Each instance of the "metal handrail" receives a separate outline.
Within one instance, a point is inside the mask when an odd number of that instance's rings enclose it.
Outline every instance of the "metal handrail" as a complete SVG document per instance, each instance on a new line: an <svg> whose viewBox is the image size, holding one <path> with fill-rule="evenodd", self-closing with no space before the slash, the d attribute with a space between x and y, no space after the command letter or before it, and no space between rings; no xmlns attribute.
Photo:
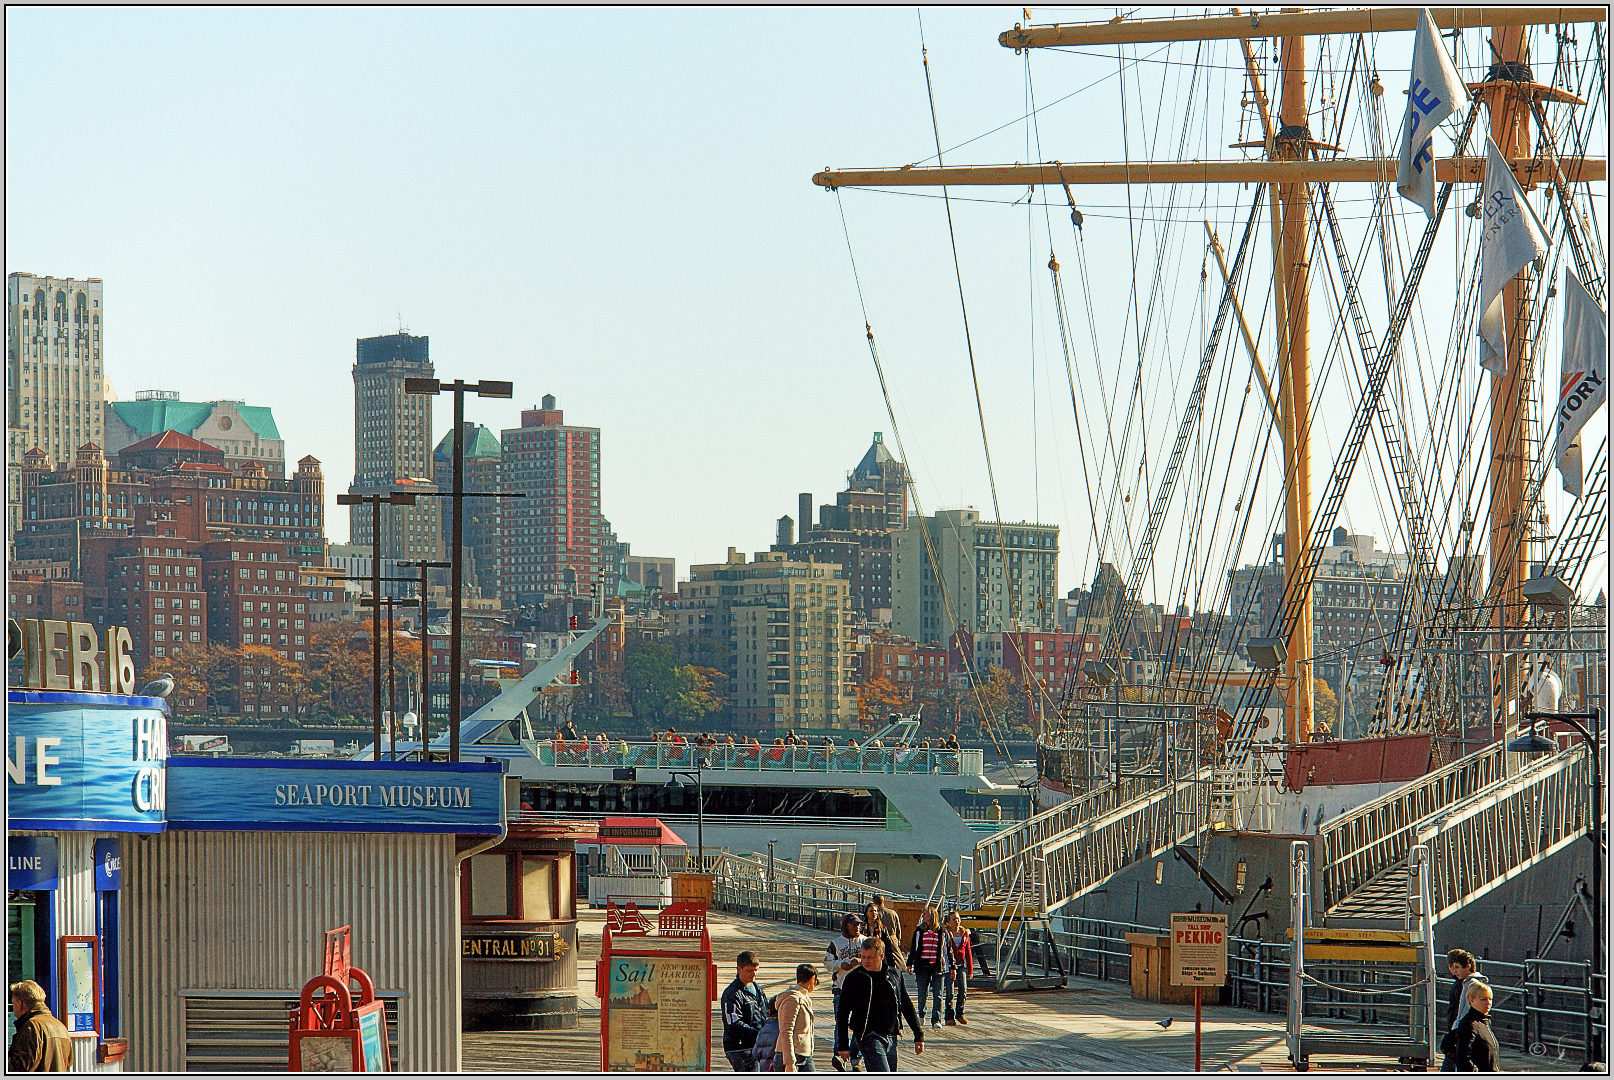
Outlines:
<svg viewBox="0 0 1614 1080"><path fill-rule="evenodd" d="M977 894L982 900L1003 888L1022 852L1039 846L1110 811L1145 790L1138 780L1127 778L1119 789L1109 784L1046 809L976 844L975 855Z"/></svg>
<svg viewBox="0 0 1614 1080"><path fill-rule="evenodd" d="M905 775L955 775L982 776L984 772L984 751L978 749L944 750L909 748L864 749L816 746L759 746L721 745L703 749L691 745L660 742L599 743L582 740L521 740L521 746L541 765L566 767L694 769L752 772L794 772Z"/></svg>
<svg viewBox="0 0 1614 1080"><path fill-rule="evenodd" d="M1389 869L1404 863L1417 839L1417 823L1509 776L1510 763L1500 741L1432 772L1420 780L1364 804L1328 823L1318 832L1317 843L1322 870L1322 909L1326 910Z"/></svg>

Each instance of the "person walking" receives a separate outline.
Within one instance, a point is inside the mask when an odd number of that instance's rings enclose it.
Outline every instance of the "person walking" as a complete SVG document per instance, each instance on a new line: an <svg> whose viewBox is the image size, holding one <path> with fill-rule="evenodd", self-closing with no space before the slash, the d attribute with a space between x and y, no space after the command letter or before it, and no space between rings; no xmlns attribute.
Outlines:
<svg viewBox="0 0 1614 1080"><path fill-rule="evenodd" d="M924 1053L924 1031L899 971L885 963L885 937L867 937L862 945L860 967L847 974L835 1016L836 1054L843 1060L850 1060L853 1044L860 1048L867 1072L897 1072L896 1042L904 1020L913 1031L916 1056Z"/></svg>
<svg viewBox="0 0 1614 1080"><path fill-rule="evenodd" d="M882 925L893 941L899 942L903 940L903 933L900 916L895 910L887 907L883 896L877 894L872 901Z"/></svg>
<svg viewBox="0 0 1614 1080"><path fill-rule="evenodd" d="M1465 1000L1466 1007L1453 1036L1452 1072L1498 1072L1499 1044L1489 1025L1489 1015L1493 1002L1493 992L1488 983L1475 979L1469 982Z"/></svg>
<svg viewBox="0 0 1614 1080"><path fill-rule="evenodd" d="M973 954L969 935L963 927L960 913L953 911L946 916L944 941L949 965L944 981L945 993L945 1022L947 1026L960 1025L967 1026L964 1009L968 980L973 973Z"/></svg>
<svg viewBox="0 0 1614 1080"><path fill-rule="evenodd" d="M942 1001L944 990L944 982L949 970L947 951L944 940L945 936L938 922L936 908L927 905L910 944L908 963L916 977L917 995L917 1014L923 1019L928 994L931 1006L931 1028L942 1027Z"/></svg>
<svg viewBox="0 0 1614 1080"><path fill-rule="evenodd" d="M736 977L722 993L720 1001L723 1020L723 1050L734 1071L755 1071L754 1049L768 1016L767 999L755 981L759 963L754 953L744 950L736 958Z"/></svg>
<svg viewBox="0 0 1614 1080"><path fill-rule="evenodd" d="M831 973L833 1002L838 1009L844 976L861 965L861 948L865 939L861 931L862 922L857 914L848 912L842 918L842 931L840 936L832 940L826 948L825 967ZM831 1064L838 1071L845 1071L840 1057L832 1055ZM861 1055L854 1046L851 1062L855 1070Z"/></svg>
<svg viewBox="0 0 1614 1080"><path fill-rule="evenodd" d="M801 964L796 968L796 983L778 996L778 1032L775 1054L782 1062L781 1071L816 1071L812 1058L814 1046L814 1021L811 994L819 984L818 970L812 964Z"/></svg>
<svg viewBox="0 0 1614 1080"><path fill-rule="evenodd" d="M778 997L776 996L767 1003L768 1017L757 1038L753 1053L753 1066L751 1071L774 1072L775 1053L778 1033Z"/></svg>
<svg viewBox="0 0 1614 1080"><path fill-rule="evenodd" d="M1455 1071L1455 1060L1450 1045L1459 1023L1467 1011L1467 992L1473 980L1484 980L1477 972L1477 959L1465 949L1453 949L1447 954L1448 970L1454 982L1448 1000L1445 1025L1441 1041L1441 1049L1445 1057L1440 1071Z"/></svg>
<svg viewBox="0 0 1614 1080"><path fill-rule="evenodd" d="M47 1005L43 988L32 979L10 984L9 989L11 1010L15 1018L15 1032L8 1050L8 1072L67 1072L72 1070L73 1054L71 1038L64 1025L52 1014Z"/></svg>

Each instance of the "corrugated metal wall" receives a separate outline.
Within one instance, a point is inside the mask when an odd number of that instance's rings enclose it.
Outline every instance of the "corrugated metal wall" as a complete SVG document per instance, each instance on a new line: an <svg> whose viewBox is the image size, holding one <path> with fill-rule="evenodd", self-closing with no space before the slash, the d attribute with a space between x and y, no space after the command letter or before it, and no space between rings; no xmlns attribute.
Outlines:
<svg viewBox="0 0 1614 1080"><path fill-rule="evenodd" d="M460 949L455 837L441 834L357 834L178 831L123 839L125 1021L131 1071L179 1071L185 1069L182 993L193 990L282 990L293 996L319 971L325 930L352 924L353 962L372 976L378 991L402 991L398 1022L400 1070L458 1071L460 1063Z"/></svg>
<svg viewBox="0 0 1614 1080"><path fill-rule="evenodd" d="M113 834L66 831L10 830L8 835L27 836L50 836L57 839L59 887L52 895L57 936L97 936L97 896L95 891L93 846L96 839ZM95 1057L99 1039L73 1039L74 1057L73 1072L121 1072L123 1063L98 1064Z"/></svg>

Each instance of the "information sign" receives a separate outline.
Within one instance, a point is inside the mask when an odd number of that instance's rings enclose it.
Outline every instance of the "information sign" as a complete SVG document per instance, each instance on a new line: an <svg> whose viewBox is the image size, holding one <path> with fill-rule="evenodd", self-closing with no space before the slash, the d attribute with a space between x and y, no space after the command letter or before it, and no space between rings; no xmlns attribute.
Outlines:
<svg viewBox="0 0 1614 1080"><path fill-rule="evenodd" d="M608 959L604 1041L606 1071L705 1071L709 1068L711 960L707 955L663 952L652 954L612 954Z"/></svg>
<svg viewBox="0 0 1614 1080"><path fill-rule="evenodd" d="M1178 986L1222 986L1227 979L1227 918L1225 914L1175 913L1171 915L1171 984Z"/></svg>
<svg viewBox="0 0 1614 1080"><path fill-rule="evenodd" d="M38 890L43 891L58 889L58 841L56 837L36 836L8 836L8 889L20 891Z"/></svg>
<svg viewBox="0 0 1614 1080"><path fill-rule="evenodd" d="M99 1030L98 940L94 937L62 937L60 941L61 955L59 965L62 994L60 1019L71 1037L95 1037Z"/></svg>
<svg viewBox="0 0 1614 1080"><path fill-rule="evenodd" d="M387 1044L385 1003L377 1001L359 1008L357 1013L364 1072L388 1072L390 1063Z"/></svg>

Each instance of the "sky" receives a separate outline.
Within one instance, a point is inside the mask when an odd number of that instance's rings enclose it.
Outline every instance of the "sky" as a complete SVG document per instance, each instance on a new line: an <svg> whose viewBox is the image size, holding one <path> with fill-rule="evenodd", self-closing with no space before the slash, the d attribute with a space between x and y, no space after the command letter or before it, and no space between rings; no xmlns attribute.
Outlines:
<svg viewBox="0 0 1614 1080"><path fill-rule="evenodd" d="M897 166L933 158L938 133L949 163L1226 156L1251 123L1225 43L1191 83L1192 54L1141 47L1124 83L1113 50L1017 56L995 39L1022 17L1020 8L937 8L921 12L935 107L933 130L916 9L8 8L6 270L105 280L107 376L122 398L152 388L272 407L291 461L310 453L324 463L333 541L347 539L333 500L352 478L354 339L404 329L429 336L438 377L513 381L514 401L469 400L466 417L500 431L550 393L572 422L602 429L602 510L635 552L693 563L766 548L804 490L829 503L878 430L897 443L868 348L853 258L924 511L961 506L1062 525L1060 591L1091 579L1100 547L1115 561L1118 542L1095 525L1088 476L1105 468L1078 452L1069 384L1077 378L1093 454L1107 416L1139 416L1144 437L1115 450L1125 463L1115 497L1147 505L1217 298L1201 285L1205 218L1234 246L1250 194L1230 186L1174 196L1163 190L1079 189L1086 220L1079 249L1065 209L1009 205L1025 191L956 189L951 208L969 337L965 333L946 210L935 194L820 190L809 177L824 166ZM1259 460L1253 423L1225 443L1197 445L1187 493L1203 498L1229 451ZM1077 368L1067 377L1046 267L1051 243L1064 266ZM1354 491L1345 513L1357 531L1394 532L1382 495ZM1226 349L1217 410L1234 417L1248 361ZM1320 491L1349 403L1322 420L1315 485ZM1404 86L1410 35L1385 35L1385 83ZM1263 523L1218 556L1221 561L1259 558ZM1250 283L1251 318L1272 333L1260 282ZM1364 204L1341 195L1341 212L1359 232ZM446 398L433 413L438 437L449 427ZM1034 130L1024 121L1030 92L1040 108ZM1136 364L1142 400L1126 397Z"/></svg>

